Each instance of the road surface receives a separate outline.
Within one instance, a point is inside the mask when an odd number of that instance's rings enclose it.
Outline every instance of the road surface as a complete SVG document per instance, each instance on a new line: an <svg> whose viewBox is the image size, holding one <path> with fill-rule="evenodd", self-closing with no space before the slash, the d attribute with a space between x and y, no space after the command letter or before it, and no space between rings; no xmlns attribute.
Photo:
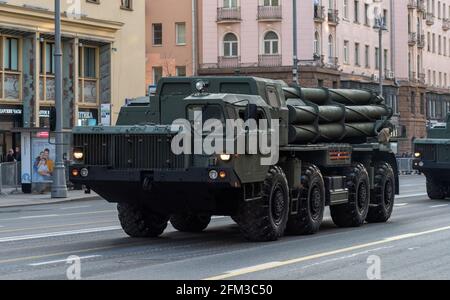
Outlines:
<svg viewBox="0 0 450 300"><path fill-rule="evenodd" d="M236 225L228 218L215 218L207 231L201 234L188 234L178 233L170 226L160 239L130 239L121 231L118 221L115 206L102 201L91 201L4 209L0 209L0 279L66 279L67 269L71 267L66 258L75 255L81 259L81 278L86 279L231 279L367 279L369 275L384 279L450 279L450 200L434 201L428 199L425 193L425 179L420 176L401 176L401 194L397 199L393 220L386 224L371 224L360 228L340 229L333 225L328 213L322 229L319 234L313 236L295 237L289 236L273 243L248 243L243 240Z"/></svg>

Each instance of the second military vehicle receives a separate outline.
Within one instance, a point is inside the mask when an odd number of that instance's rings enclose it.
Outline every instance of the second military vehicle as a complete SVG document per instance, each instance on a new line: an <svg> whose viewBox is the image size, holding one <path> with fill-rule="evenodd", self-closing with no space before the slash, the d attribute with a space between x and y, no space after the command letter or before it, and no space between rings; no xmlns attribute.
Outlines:
<svg viewBox="0 0 450 300"><path fill-rule="evenodd" d="M214 215L231 216L239 226L245 238L252 241L273 241L286 234L312 234L318 231L323 220L325 207L330 205L333 222L340 227L358 227L367 222L387 222L392 215L395 196L399 190L398 170L395 157L389 147L389 138L392 127L389 120L393 113L378 95L372 92L355 90L312 89L288 86L283 82L251 77L201 77L195 78L165 78L159 82L155 96L137 100L122 108L115 127L77 127L73 131L75 161L70 170L71 181L88 187L110 202L118 203L119 218L125 232L132 237L156 237L162 234L170 222L177 230L185 232L200 232L206 229ZM173 153L173 142L183 130L192 134L191 139L204 138L184 126L173 125L180 119L186 119L188 124L205 126L211 118L225 125L229 121L267 121L268 126L255 129L258 133L263 132L254 142L259 144L265 138L274 149L278 158L269 163L261 163L269 154L259 150L251 151L251 142L238 152L235 144L239 139L231 139L234 151L225 150L220 153ZM243 129L244 141L251 141L254 130L248 126Z"/></svg>
<svg viewBox="0 0 450 300"><path fill-rule="evenodd" d="M442 125L431 127L428 131L428 137L425 139L419 139L415 140L415 151L413 164L413 168L424 174L426 176L428 196L432 199L442 199L450 197L450 114L448 115L446 125Z"/></svg>

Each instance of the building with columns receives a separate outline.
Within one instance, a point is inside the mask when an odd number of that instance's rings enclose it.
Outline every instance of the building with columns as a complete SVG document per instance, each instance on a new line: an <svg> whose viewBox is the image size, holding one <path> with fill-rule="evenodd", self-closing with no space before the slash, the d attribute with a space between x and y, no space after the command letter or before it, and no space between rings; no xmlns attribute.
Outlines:
<svg viewBox="0 0 450 300"><path fill-rule="evenodd" d="M125 103L125 99L144 95L146 90L145 81L145 1L114 1L80 0L78 1L62 1L63 79L64 127L68 128L82 124L114 124L121 106ZM20 145L20 136L10 132L15 128L48 128L48 118L50 109L54 104L55 69L53 56L54 52L54 0L9 0L0 3L0 158L10 148Z"/></svg>

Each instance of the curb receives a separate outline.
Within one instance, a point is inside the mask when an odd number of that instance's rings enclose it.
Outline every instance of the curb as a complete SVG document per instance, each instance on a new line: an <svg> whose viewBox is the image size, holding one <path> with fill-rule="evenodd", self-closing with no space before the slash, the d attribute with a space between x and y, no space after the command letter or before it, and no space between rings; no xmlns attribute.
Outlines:
<svg viewBox="0 0 450 300"><path fill-rule="evenodd" d="M29 206L35 206L53 204L59 204L69 202L80 202L87 201L102 200L104 199L99 196L90 196L92 197L72 198L68 199L52 200L53 199L38 201L40 202L30 203L18 203L20 202L2 205L0 199L0 208L22 207Z"/></svg>

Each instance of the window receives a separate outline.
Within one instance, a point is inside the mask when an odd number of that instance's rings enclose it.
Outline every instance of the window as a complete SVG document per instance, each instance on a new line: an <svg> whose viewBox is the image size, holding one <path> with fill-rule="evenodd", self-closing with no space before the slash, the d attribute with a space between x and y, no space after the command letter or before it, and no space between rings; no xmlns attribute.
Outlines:
<svg viewBox="0 0 450 300"><path fill-rule="evenodd" d="M225 35L223 43L223 52L225 57L237 57L238 55L238 40L235 34L231 33L229 33Z"/></svg>
<svg viewBox="0 0 450 300"><path fill-rule="evenodd" d="M329 62L334 63L334 39L332 35L329 35L328 42L328 48L329 58Z"/></svg>
<svg viewBox="0 0 450 300"><path fill-rule="evenodd" d="M181 77L185 77L187 73L186 72L186 66L177 66L176 69L176 76Z"/></svg>
<svg viewBox="0 0 450 300"><path fill-rule="evenodd" d="M321 51L320 46L320 36L318 32L316 30L314 37L314 54L319 55L320 55Z"/></svg>
<svg viewBox="0 0 450 300"><path fill-rule="evenodd" d="M344 14L344 19L348 19L348 0L344 0L343 3L343 4L344 10L343 8Z"/></svg>
<svg viewBox="0 0 450 300"><path fill-rule="evenodd" d="M354 21L355 23L359 23L359 1L354 1Z"/></svg>
<svg viewBox="0 0 450 300"><path fill-rule="evenodd" d="M360 45L359 43L355 43L355 64L356 66L360 66Z"/></svg>
<svg viewBox="0 0 450 300"><path fill-rule="evenodd" d="M153 29L153 45L160 46L158 45L162 45L163 41L163 39L162 32L163 28L161 23L156 23L152 25Z"/></svg>
<svg viewBox="0 0 450 300"><path fill-rule="evenodd" d="M365 21L364 19L364 24L368 26L370 25L369 22L369 4L365 4L364 7L364 15Z"/></svg>
<svg viewBox="0 0 450 300"><path fill-rule="evenodd" d="M98 60L99 52L99 48L92 46L83 46L79 48L79 102L89 105L97 105L99 101L99 58Z"/></svg>
<svg viewBox="0 0 450 300"><path fill-rule="evenodd" d="M365 47L365 66L366 68L370 68L370 47L371 46L367 45Z"/></svg>
<svg viewBox="0 0 450 300"><path fill-rule="evenodd" d="M19 46L18 39L14 38L10 38L8 37L4 39L4 69L11 71L18 71L19 67L18 63L19 51Z"/></svg>
<svg viewBox="0 0 450 300"><path fill-rule="evenodd" d="M54 43L46 42L42 42L41 45L41 74L55 74L55 56L54 58L55 51L55 47ZM44 67L44 63L45 65L45 70ZM45 60L44 58L45 55Z"/></svg>
<svg viewBox="0 0 450 300"><path fill-rule="evenodd" d="M263 3L264 6L279 6L279 0L264 0Z"/></svg>
<svg viewBox="0 0 450 300"><path fill-rule="evenodd" d="M186 23L176 23L176 44L179 45L185 45L186 43Z"/></svg>
<svg viewBox="0 0 450 300"><path fill-rule="evenodd" d="M276 108L281 106L280 105L279 98L276 90L274 87L268 86L266 89L267 97L271 106Z"/></svg>
<svg viewBox="0 0 450 300"><path fill-rule="evenodd" d="M389 58L388 54L388 50L386 48L384 51L384 58L383 62L384 66L384 70L388 70L388 58Z"/></svg>
<svg viewBox="0 0 450 300"><path fill-rule="evenodd" d="M278 36L275 32L271 31L270 31L266 33L264 37L264 54L269 55L275 55L279 54L279 41Z"/></svg>
<svg viewBox="0 0 450 300"><path fill-rule="evenodd" d="M349 64L349 41L344 41L344 62L345 64Z"/></svg>
<svg viewBox="0 0 450 300"><path fill-rule="evenodd" d="M224 0L223 3L223 7L226 8L236 8L237 6L237 0Z"/></svg>
<svg viewBox="0 0 450 300"><path fill-rule="evenodd" d="M17 38L1 36L0 34L0 100L11 100L20 101L22 94L21 95L22 86L22 78L20 60L20 47L20 40Z"/></svg>
<svg viewBox="0 0 450 300"><path fill-rule="evenodd" d="M153 74L153 83L154 85L158 84L158 82L162 79L163 75L163 71L162 67L154 67L152 68Z"/></svg>
<svg viewBox="0 0 450 300"><path fill-rule="evenodd" d="M121 8L123 9L132 10L132 0L121 0Z"/></svg>
<svg viewBox="0 0 450 300"><path fill-rule="evenodd" d="M55 101L55 56L55 43L48 41L42 41L40 44L40 98L41 101Z"/></svg>
<svg viewBox="0 0 450 300"><path fill-rule="evenodd" d="M430 52L431 52L431 34L429 31L427 34L427 51Z"/></svg>

